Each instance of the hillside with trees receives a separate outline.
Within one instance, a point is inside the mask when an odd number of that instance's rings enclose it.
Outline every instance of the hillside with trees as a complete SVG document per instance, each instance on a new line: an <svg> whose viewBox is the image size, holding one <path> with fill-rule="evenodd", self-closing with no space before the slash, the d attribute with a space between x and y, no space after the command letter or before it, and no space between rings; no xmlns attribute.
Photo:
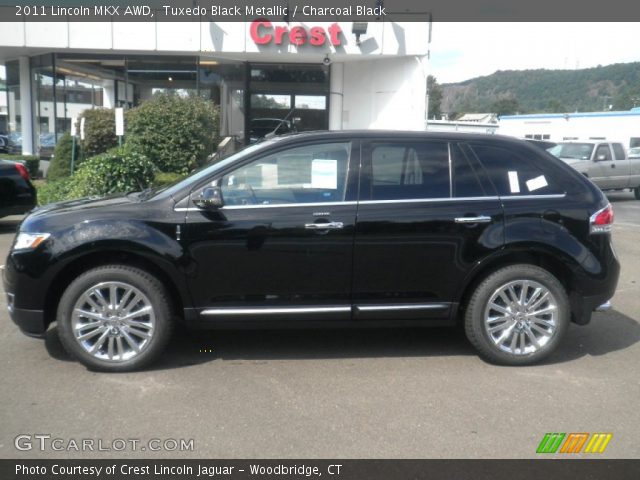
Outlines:
<svg viewBox="0 0 640 480"><path fill-rule="evenodd" d="M591 111L600 111L604 109L621 110L628 110L635 106L640 106L640 62L637 62L573 70L549 70L499 71L487 76L475 78L458 83L441 85L442 97L439 110L452 116L457 113L472 112L493 112L498 114Z"/></svg>

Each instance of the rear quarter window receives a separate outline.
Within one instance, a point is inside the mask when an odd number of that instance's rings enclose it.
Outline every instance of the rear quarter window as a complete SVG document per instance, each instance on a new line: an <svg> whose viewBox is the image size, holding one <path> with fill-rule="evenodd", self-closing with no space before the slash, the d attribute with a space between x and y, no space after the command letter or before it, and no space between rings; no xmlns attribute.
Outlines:
<svg viewBox="0 0 640 480"><path fill-rule="evenodd" d="M612 144L613 149L616 160L621 160L625 159L625 156L624 149L621 144L617 143L613 143L615 144Z"/></svg>
<svg viewBox="0 0 640 480"><path fill-rule="evenodd" d="M490 145L472 144L471 148L485 169L499 196L538 195L560 194L564 192L560 185L544 165L545 158L532 154L528 155L514 149Z"/></svg>

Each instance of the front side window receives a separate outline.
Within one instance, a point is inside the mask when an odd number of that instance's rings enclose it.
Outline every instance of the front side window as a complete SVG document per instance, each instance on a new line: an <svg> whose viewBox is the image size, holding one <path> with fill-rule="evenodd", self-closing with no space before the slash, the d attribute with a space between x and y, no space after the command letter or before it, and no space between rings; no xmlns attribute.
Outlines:
<svg viewBox="0 0 640 480"><path fill-rule="evenodd" d="M595 159L598 161L608 161L612 160L611 150L609 146L607 145L601 145L597 147Z"/></svg>
<svg viewBox="0 0 640 480"><path fill-rule="evenodd" d="M221 179L220 184L225 205L263 205L328 202L344 202L346 191L348 166L351 147L349 142L302 146L282 151L256 160L229 173Z"/></svg>
<svg viewBox="0 0 640 480"><path fill-rule="evenodd" d="M560 158L568 159L589 160L593 151L594 145L593 143L561 143L547 150L551 153Z"/></svg>
<svg viewBox="0 0 640 480"><path fill-rule="evenodd" d="M486 145L470 145L473 151L483 165L500 196L531 195L543 195L563 193L562 189L554 182L551 175L544 172L540 165L535 164L535 159L530 159L519 153L505 148Z"/></svg>
<svg viewBox="0 0 640 480"><path fill-rule="evenodd" d="M443 142L404 142L402 143L374 144L371 151L371 200L380 200L436 198L450 198L450 184L448 146Z"/></svg>

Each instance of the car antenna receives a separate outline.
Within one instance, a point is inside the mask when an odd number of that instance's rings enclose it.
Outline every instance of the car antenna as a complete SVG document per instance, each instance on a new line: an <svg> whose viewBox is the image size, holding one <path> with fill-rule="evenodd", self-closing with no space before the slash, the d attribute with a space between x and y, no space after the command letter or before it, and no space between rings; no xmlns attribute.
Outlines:
<svg viewBox="0 0 640 480"><path fill-rule="evenodd" d="M269 139L275 137L276 135L277 130L282 126L293 113L295 111L295 107L293 107L283 119L281 119L277 126L276 126L274 130L268 133L264 136L265 139Z"/></svg>

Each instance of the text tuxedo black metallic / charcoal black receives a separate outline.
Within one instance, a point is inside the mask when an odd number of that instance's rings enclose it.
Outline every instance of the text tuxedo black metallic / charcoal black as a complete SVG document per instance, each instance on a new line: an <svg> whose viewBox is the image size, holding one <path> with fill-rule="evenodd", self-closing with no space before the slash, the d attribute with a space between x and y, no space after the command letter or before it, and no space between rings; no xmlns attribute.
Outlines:
<svg viewBox="0 0 640 480"><path fill-rule="evenodd" d="M520 140L490 135L347 131L287 135L255 144L167 188L101 199L87 199L50 205L35 210L23 221L7 260L4 279L12 319L26 334L39 336L56 320L62 344L85 365L98 370L123 371L142 367L158 357L168 341L175 321L199 328L450 325L463 322L469 339L485 359L502 364L531 364L555 350L570 321L587 324L593 310L606 307L615 290L620 268L611 244L612 210L604 195L589 180L547 153Z"/></svg>

